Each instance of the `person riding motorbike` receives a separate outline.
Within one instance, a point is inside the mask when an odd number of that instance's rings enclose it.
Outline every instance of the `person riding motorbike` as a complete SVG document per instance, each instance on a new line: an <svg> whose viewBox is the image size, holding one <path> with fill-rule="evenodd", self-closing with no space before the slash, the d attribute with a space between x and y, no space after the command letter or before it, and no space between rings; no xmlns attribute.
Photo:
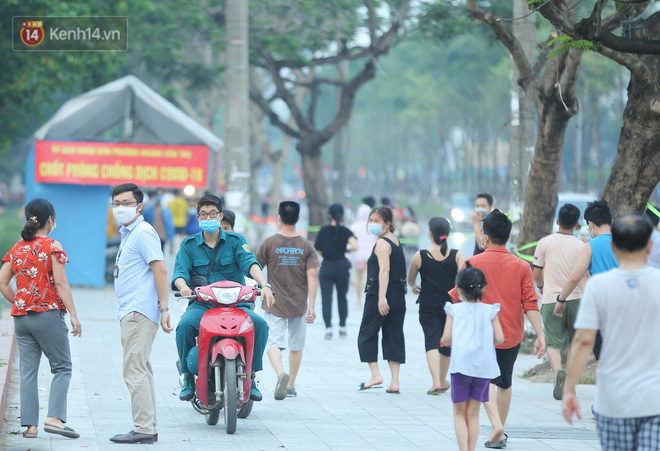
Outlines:
<svg viewBox="0 0 660 451"><path fill-rule="evenodd" d="M249 276L262 286L261 300L270 307L275 301L271 288L263 274L261 268L244 237L236 233L226 232L219 227L222 217L222 200L216 196L208 194L200 198L197 203L197 210L199 222L202 231L184 239L177 254L172 281L172 289L180 291L182 296L190 296L193 292L192 288L227 279L245 285L245 276ZM191 302L178 324L176 330L176 341L180 364L180 371L185 376L179 398L184 401L190 401L194 396L194 377L187 365L187 356L194 346L202 316L213 304L206 305L199 302ZM247 304L237 305L249 314L254 324L255 336L252 372L253 383L250 392L250 400L261 401L262 397L254 380L254 373L263 369L263 356L268 336L268 326L263 318L251 310Z"/></svg>

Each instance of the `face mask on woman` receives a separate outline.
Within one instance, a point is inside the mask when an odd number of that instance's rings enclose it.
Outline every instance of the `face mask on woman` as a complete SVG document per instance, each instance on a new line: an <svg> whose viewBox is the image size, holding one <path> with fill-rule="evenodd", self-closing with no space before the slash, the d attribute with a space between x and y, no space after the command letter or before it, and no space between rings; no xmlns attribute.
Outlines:
<svg viewBox="0 0 660 451"><path fill-rule="evenodd" d="M369 223L368 226L368 232L373 235L378 236L379 236L384 233L383 232L383 225L376 223Z"/></svg>
<svg viewBox="0 0 660 451"><path fill-rule="evenodd" d="M209 233L213 233L219 229L220 225L220 220L218 219L212 219L210 220L199 220L199 224L201 229L206 232Z"/></svg>
<svg viewBox="0 0 660 451"><path fill-rule="evenodd" d="M139 213L136 207L122 206L112 207L112 212L114 217L118 223L124 225L132 221Z"/></svg>

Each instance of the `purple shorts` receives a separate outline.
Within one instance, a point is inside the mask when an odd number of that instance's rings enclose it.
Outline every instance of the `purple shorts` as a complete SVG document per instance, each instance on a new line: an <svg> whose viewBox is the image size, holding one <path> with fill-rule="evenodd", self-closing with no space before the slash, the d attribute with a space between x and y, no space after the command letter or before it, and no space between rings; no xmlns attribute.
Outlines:
<svg viewBox="0 0 660 451"><path fill-rule="evenodd" d="M489 399L489 388L491 381L490 379L467 376L460 373L451 373L451 398L453 403L467 402L470 398L481 402L487 402Z"/></svg>

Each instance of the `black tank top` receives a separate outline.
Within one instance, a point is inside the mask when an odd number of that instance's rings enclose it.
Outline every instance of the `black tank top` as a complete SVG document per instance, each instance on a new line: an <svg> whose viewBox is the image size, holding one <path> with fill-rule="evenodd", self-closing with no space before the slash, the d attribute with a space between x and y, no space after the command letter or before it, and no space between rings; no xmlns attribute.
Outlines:
<svg viewBox="0 0 660 451"><path fill-rule="evenodd" d="M390 269L388 286L386 294L387 297L404 296L406 292L406 264L404 255L401 246L397 245L387 238L382 238L390 244L391 248L391 252L389 257L390 265ZM378 295L379 284L378 279L380 270L374 246L374 248L367 262L367 282L365 292L370 295Z"/></svg>
<svg viewBox="0 0 660 451"><path fill-rule="evenodd" d="M448 293L455 285L455 281L458 269L456 262L457 249L451 249L448 257L441 261L435 260L428 250L420 250L421 264L419 271L421 278L421 288L417 303L435 303L440 302L443 304L451 299Z"/></svg>

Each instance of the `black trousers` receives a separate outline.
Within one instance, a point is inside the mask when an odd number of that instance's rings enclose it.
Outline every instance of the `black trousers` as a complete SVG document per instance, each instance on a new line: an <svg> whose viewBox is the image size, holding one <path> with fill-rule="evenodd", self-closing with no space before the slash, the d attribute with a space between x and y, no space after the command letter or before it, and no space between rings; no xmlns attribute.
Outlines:
<svg viewBox="0 0 660 451"><path fill-rule="evenodd" d="M319 275L319 279L321 291L323 318L327 329L331 327L332 313L333 287L336 286L339 317L341 327L345 327L348 312L347 301L347 294L350 276L349 272L350 266L350 262L344 258L340 260L324 260Z"/></svg>
<svg viewBox="0 0 660 451"><path fill-rule="evenodd" d="M382 328L382 340L383 360L405 363L405 343L403 329L406 309L405 296L387 298L390 309L388 315L382 316L378 309L378 295L366 295L363 315L358 337L358 346L361 362L378 362L378 335Z"/></svg>

